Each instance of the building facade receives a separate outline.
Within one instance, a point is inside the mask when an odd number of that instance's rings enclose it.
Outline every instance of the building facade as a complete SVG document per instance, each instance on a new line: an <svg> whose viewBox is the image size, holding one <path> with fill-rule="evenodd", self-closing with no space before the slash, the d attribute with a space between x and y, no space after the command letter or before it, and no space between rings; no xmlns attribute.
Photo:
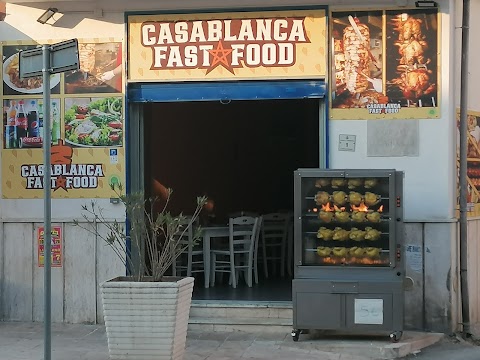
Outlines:
<svg viewBox="0 0 480 360"><path fill-rule="evenodd" d="M0 201L0 255L1 303L0 319L41 322L43 314L43 279L41 235L43 216L41 151L42 123L37 127L27 118L33 108L41 115L41 84L23 82L14 76L17 51L77 37L80 44L81 72L52 76L52 153L59 157L52 170L53 224L58 233L52 274L53 320L57 322L102 322L98 283L124 272L122 265L97 239L73 226L73 219L81 219L81 206L93 198L104 208L109 219L123 220L123 208L114 202L109 183L127 183L130 189L142 188L156 172L145 159L144 133L152 129L143 119L168 116L174 119L179 110L155 104L180 103L191 101L267 101L275 99L298 100L298 114L307 106L299 99L315 99L317 137L313 143L317 166L332 168L393 168L405 172L404 202L406 225L404 254L413 287L406 292L405 320L407 327L449 332L458 328L460 311L456 152L459 94L461 3L451 0L440 0L436 8L420 9L411 1L323 1L251 1L243 2L206 0L181 2L122 1L84 2L65 1L53 2L59 12L45 25L36 21L51 3L8 1L5 18L0 24L0 41L3 64L1 96L4 116L1 164L2 194ZM471 323L479 322L480 297L475 260L478 254L477 204L475 168L479 138L471 142L469 160L471 218L469 222ZM472 123L470 140L476 136L478 71L470 60L469 112ZM473 0L472 14L480 12L480 1ZM25 109L26 122L19 121L20 103ZM220 154L229 145L216 139ZM96 116L95 121L81 123L85 115ZM470 59L475 59L476 49L472 47Z"/></svg>

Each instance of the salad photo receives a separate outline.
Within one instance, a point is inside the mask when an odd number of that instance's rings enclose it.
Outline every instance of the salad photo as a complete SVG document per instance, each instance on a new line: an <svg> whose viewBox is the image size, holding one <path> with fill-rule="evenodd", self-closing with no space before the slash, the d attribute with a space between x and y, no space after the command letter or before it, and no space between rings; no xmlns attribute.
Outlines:
<svg viewBox="0 0 480 360"><path fill-rule="evenodd" d="M97 147L122 146L123 142L123 113L122 98L118 97L100 98L99 99L85 98L65 99L66 110L64 119L65 127L65 142L73 146L84 147Z"/></svg>

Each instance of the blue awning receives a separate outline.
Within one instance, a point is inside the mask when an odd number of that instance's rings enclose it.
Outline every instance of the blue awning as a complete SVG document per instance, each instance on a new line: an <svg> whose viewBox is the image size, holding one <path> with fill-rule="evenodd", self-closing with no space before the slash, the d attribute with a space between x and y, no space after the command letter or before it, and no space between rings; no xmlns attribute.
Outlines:
<svg viewBox="0 0 480 360"><path fill-rule="evenodd" d="M195 101L213 101L246 100L287 99L318 98L323 98L326 93L326 85L324 80L315 80L309 81L305 80L293 81L266 81L219 82L162 83L130 83L127 88L128 100L131 102L172 102Z"/></svg>

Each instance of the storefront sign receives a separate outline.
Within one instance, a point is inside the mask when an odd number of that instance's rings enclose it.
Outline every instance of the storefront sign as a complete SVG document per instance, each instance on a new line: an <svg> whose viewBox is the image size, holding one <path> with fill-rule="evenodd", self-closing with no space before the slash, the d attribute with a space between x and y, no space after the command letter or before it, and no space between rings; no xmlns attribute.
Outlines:
<svg viewBox="0 0 480 360"><path fill-rule="evenodd" d="M439 97L439 53L438 49L439 29L437 9L407 9L399 11L345 11L332 13L332 37L333 49L332 56L331 109L330 113L331 119L416 119L440 117Z"/></svg>
<svg viewBox="0 0 480 360"><path fill-rule="evenodd" d="M60 226L53 226L51 232L51 267L62 267L62 235ZM44 227L40 227L37 234L38 250L38 266L43 268L44 264Z"/></svg>
<svg viewBox="0 0 480 360"><path fill-rule="evenodd" d="M123 87L123 75L121 41L78 41L80 67L78 71L66 72L62 77L58 74L52 75L51 80L52 97L50 107L52 148L51 186L53 198L111 198L112 192L109 183L125 183L124 127L123 123L124 115L122 91ZM0 89L3 100L3 114L2 185L2 197L12 199L43 198L43 155L42 148L46 131L43 120L45 116L42 97L43 87L42 78L21 79L19 75L19 51L35 49L36 45L18 42L0 45L0 53L3 59L3 85Z"/></svg>
<svg viewBox="0 0 480 360"><path fill-rule="evenodd" d="M174 81L197 80L231 80L277 78L324 78L326 74L326 19L324 10L307 10L303 11L289 11L226 13L160 15L132 15L128 17L128 51L129 81Z"/></svg>

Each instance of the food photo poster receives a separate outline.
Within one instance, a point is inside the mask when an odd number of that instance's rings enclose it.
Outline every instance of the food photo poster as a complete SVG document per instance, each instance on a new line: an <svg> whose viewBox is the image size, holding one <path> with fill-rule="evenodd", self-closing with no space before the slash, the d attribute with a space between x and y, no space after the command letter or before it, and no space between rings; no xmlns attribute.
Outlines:
<svg viewBox="0 0 480 360"><path fill-rule="evenodd" d="M3 55L2 53L3 63L2 67L3 71L3 95L14 95L37 94L43 94L43 80L41 76L24 79L21 79L19 73L19 52L23 50L30 50L41 46L39 45L8 45L3 47ZM52 74L50 80L51 94L60 94L60 84L61 74Z"/></svg>
<svg viewBox="0 0 480 360"><path fill-rule="evenodd" d="M471 110L467 110L467 115L467 197L467 217L476 217L480 216L480 112ZM457 217L459 217L459 202L460 190L458 182L459 180L459 162L460 156L459 152L460 136L460 109L457 109L456 115L457 131L456 135L457 141Z"/></svg>
<svg viewBox="0 0 480 360"><path fill-rule="evenodd" d="M50 185L53 198L110 198L112 194L110 183L125 183L125 173L123 84L122 43L118 41L79 41L80 70L76 71L52 75L52 89L50 107L50 123L52 166L52 181ZM43 145L46 129L44 120L46 116L42 97L43 89L42 79L33 78L28 82L19 78L18 69L18 52L38 46L34 44L17 43L13 44L7 43L0 47L3 63L1 95L3 99L2 106L3 123L2 130L2 197L12 199L43 198ZM53 81L53 76L58 76L57 80Z"/></svg>
<svg viewBox="0 0 480 360"><path fill-rule="evenodd" d="M440 118L439 95L439 65L437 59L439 55L439 29L437 9L406 9L401 11L351 11L333 12L331 17L332 55L330 101L331 106L330 119L411 119Z"/></svg>

